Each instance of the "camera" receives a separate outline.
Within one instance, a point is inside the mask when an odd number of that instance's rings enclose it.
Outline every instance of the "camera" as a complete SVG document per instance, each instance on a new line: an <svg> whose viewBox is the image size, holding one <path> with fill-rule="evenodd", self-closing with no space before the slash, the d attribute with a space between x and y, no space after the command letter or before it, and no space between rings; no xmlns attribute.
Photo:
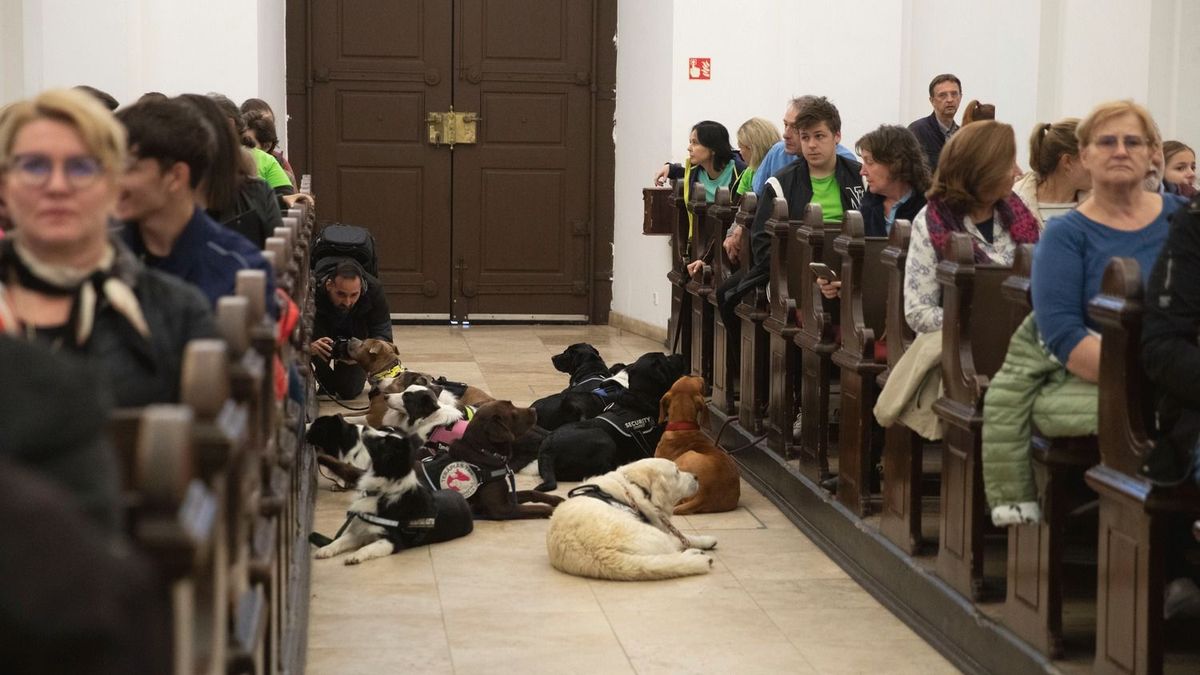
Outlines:
<svg viewBox="0 0 1200 675"><path fill-rule="evenodd" d="M350 340L347 338L335 338L331 351L331 358L339 360L351 360L349 353L349 346Z"/></svg>

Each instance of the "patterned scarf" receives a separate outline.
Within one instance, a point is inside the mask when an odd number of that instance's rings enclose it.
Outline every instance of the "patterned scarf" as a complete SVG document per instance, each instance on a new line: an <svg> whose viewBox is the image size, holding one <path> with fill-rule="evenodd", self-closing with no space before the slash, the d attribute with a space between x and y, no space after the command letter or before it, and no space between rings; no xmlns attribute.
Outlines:
<svg viewBox="0 0 1200 675"><path fill-rule="evenodd" d="M0 244L0 332L18 335L21 323L16 317L9 294L5 286L15 280L22 288L49 296L70 296L74 298L67 325L67 333L74 336L75 347L81 347L87 343L93 329L98 302L101 296L144 337L149 337L150 331L137 298L128 282L113 270L117 254L116 245L110 241L98 264L89 270L50 264L39 260L21 243L19 236L6 237Z"/></svg>
<svg viewBox="0 0 1200 675"><path fill-rule="evenodd" d="M1000 222L995 223L994 227L1006 227L1014 244L1036 243L1039 238L1039 230L1036 218L1015 194L1011 193L997 204L996 209ZM944 259L952 232L966 232L962 216L956 215L942 198L936 197L927 200L926 223L930 239L939 261ZM987 264L993 260L982 250L977 239L972 237L975 264Z"/></svg>

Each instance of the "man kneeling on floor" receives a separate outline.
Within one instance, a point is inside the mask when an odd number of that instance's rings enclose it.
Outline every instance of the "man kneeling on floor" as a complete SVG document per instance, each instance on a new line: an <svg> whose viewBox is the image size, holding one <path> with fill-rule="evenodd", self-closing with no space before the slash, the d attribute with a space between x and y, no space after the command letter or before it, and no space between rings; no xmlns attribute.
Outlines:
<svg viewBox="0 0 1200 675"><path fill-rule="evenodd" d="M339 360L348 358L346 351L346 341L351 338L392 340L391 316L381 284L353 260L346 258L331 258L318 263L315 273L320 285L316 295L316 308L313 329L314 340L309 344L317 379L323 390L339 398L350 399L361 394L368 374L356 363Z"/></svg>

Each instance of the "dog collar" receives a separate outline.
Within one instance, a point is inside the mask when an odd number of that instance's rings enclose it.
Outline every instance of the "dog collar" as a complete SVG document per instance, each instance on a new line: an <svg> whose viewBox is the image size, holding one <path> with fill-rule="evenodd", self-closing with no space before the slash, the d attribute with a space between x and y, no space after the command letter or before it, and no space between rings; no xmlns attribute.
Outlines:
<svg viewBox="0 0 1200 675"><path fill-rule="evenodd" d="M476 409L474 406L466 405L464 408L464 419L468 421L472 420L476 413Z"/></svg>
<svg viewBox="0 0 1200 675"><path fill-rule="evenodd" d="M374 383L388 378L395 378L407 370L401 363L398 363L386 370L380 371L370 376L370 378Z"/></svg>
<svg viewBox="0 0 1200 675"><path fill-rule="evenodd" d="M698 431L700 428L696 422L682 421L678 421L674 422L669 422L666 427L665 431Z"/></svg>
<svg viewBox="0 0 1200 675"><path fill-rule="evenodd" d="M604 502L613 507L631 514L635 516L644 522L650 523L649 519L638 509L630 504L622 502L605 491L595 484L584 484L571 489L568 493L568 498L581 497L590 497Z"/></svg>

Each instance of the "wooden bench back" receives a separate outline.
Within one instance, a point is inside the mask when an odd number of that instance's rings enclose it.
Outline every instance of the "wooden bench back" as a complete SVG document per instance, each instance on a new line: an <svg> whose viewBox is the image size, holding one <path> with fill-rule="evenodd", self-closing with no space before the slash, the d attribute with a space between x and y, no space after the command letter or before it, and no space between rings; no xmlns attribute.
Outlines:
<svg viewBox="0 0 1200 675"><path fill-rule="evenodd" d="M734 221L738 211L732 203L731 192L728 187L721 187L717 191L714 201L709 207L708 214L711 230L711 238L707 253L705 257L711 270L708 282L713 286L719 286L732 272L734 267L730 262L723 246L725 234Z"/></svg>
<svg viewBox="0 0 1200 675"><path fill-rule="evenodd" d="M795 307L795 301L789 278L787 262L789 239L788 205L785 199L777 196L771 206L772 210L764 226L767 233L771 235L769 254L770 258L770 268L768 284L769 309L771 318L786 325L790 325L794 321L791 317Z"/></svg>
<svg viewBox="0 0 1200 675"><path fill-rule="evenodd" d="M859 211L847 211L840 235L834 240L833 249L842 257L840 276L842 281L840 326L843 350L851 352L867 360L874 360L874 342L883 337L886 321L889 273L880 256L889 240L883 237L866 237L863 220Z"/></svg>
<svg viewBox="0 0 1200 675"><path fill-rule="evenodd" d="M823 262L835 271L841 268L840 256L834 247L834 241L841 233L841 224L825 224L819 204L812 203L808 206L803 219L793 233L799 245L800 256L795 264L800 292L798 299L801 321L801 333L809 338L805 342L833 345L836 341L834 326L839 318L825 311L821 293L815 282L815 276L809 265L813 262Z"/></svg>

